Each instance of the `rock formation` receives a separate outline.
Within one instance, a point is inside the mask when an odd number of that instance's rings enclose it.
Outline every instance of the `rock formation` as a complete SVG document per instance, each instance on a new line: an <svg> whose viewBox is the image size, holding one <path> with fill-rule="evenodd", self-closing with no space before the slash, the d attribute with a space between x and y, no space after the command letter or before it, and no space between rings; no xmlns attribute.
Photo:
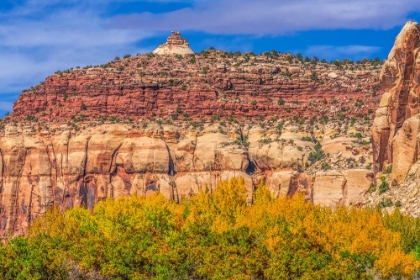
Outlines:
<svg viewBox="0 0 420 280"><path fill-rule="evenodd" d="M194 53L191 49L186 39L182 38L180 34L180 32L175 32L173 30L170 37L168 37L167 42L157 47L153 52L154 54L161 55L172 55L176 54L181 55L185 55L194 54Z"/></svg>
<svg viewBox="0 0 420 280"><path fill-rule="evenodd" d="M333 207L337 204L348 205L358 202L372 181L373 172L365 168L371 164L370 143L359 143L352 130L341 128L348 125L367 137L368 121L360 120L354 125L332 121L328 124L318 124L316 128L308 124L302 126L292 120L263 123L238 123L226 121L200 124L196 127L186 122L175 124L163 124L153 120L146 120L120 123L105 122L41 123L34 120L5 125L0 138L0 187L0 232L4 238L11 229L24 234L28 224L54 204L64 208L82 205L91 209L98 201L111 197L116 198L123 195L147 195L158 191L170 199L179 201L203 190L213 191L218 181L238 176L244 177L248 191L248 202L252 201L253 190L263 177L274 196L292 195L297 191L305 192L308 200ZM314 136L321 141L323 150L329 153L320 161L312 164L308 158L315 149ZM346 145L337 144L337 138ZM336 138L331 138L332 130Z"/></svg>
<svg viewBox="0 0 420 280"><path fill-rule="evenodd" d="M380 102L379 109L377 110L372 130L373 139L374 167L375 172L383 171L388 165L392 164L391 180L393 185L397 185L403 183L411 167L419 158L420 151L418 134L420 130L419 116L420 80L420 28L418 24L414 22L408 22L404 27L398 36L386 62L384 63L380 77L382 86L384 93Z"/></svg>
<svg viewBox="0 0 420 280"><path fill-rule="evenodd" d="M103 65L59 71L40 84L24 91L15 103L13 113L0 121L0 233L3 238L11 231L24 234L29 224L54 204L64 208L82 205L91 209L100 200L127 195L148 195L157 191L174 200L186 199L202 190L214 190L218 181L237 176L245 177L249 203L260 180L264 179L274 196L291 195L298 191L305 192L307 199L328 206L357 204L373 180L370 130L372 119L380 95L377 65L368 61L357 63L331 63L299 60L289 54L266 53L262 55L230 53L211 50L196 55L164 56L150 54L118 59ZM186 43L175 35L167 42L171 44Z"/></svg>
<svg viewBox="0 0 420 280"><path fill-rule="evenodd" d="M340 65L321 63L314 64L291 60L291 55L263 55L257 56L249 54L241 55L216 51L209 51L190 57L174 57L149 55L140 55L110 62L100 66L71 69L57 73L49 77L42 83L23 92L15 103L12 115L19 118L34 117L40 119L66 122L73 116L83 116L89 120L107 116L138 119L147 116L182 118L179 111L193 118L209 118L216 115L250 118L255 117L267 119L276 116L282 118L295 117L329 117L366 115L377 106L379 90L378 69L372 63ZM330 73L336 74L332 79Z"/></svg>
<svg viewBox="0 0 420 280"><path fill-rule="evenodd" d="M372 131L373 142L374 168L377 179L377 185L390 185L390 190L379 194L375 192L367 199L372 206L385 201L388 206L395 206L400 207L401 211L420 217L420 197L418 193L420 182L420 116L419 112L420 106L419 102L420 94L420 27L417 23L409 21L399 34L389 55L383 66L380 77L384 92L374 120Z"/></svg>

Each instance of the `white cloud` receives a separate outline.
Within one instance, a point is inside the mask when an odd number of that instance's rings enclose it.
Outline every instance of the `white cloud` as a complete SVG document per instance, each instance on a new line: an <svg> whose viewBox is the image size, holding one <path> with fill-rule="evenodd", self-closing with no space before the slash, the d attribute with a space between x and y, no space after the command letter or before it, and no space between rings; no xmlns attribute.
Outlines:
<svg viewBox="0 0 420 280"><path fill-rule="evenodd" d="M21 90L36 84L55 71L90 64L102 64L112 59L117 55L150 51L150 49L139 49L135 46L143 39L153 36L156 31L181 30L193 30L216 34L226 34L275 35L305 30L326 29L386 29L404 23L409 12L420 11L418 0L397 1L393 0L299 0L177 0L176 2L191 3L191 7L157 14L145 13L117 16L109 19L108 4L142 2L146 5L151 2L175 2L167 0L28 0L18 2L11 10L0 12L0 103L0 110L11 110L9 101L18 95ZM350 46L344 47L322 46L314 46L306 50L305 54L328 57L332 52L336 58L342 54L350 56L355 53L368 55L377 51L377 47L367 46ZM246 41L224 40L208 43L217 47L230 47L242 50L249 48Z"/></svg>
<svg viewBox="0 0 420 280"><path fill-rule="evenodd" d="M418 0L397 1L393 0L350 0L346 1L338 0L285 0L281 1L275 0L214 0L195 2L192 8L187 8L159 14L144 13L120 16L114 18L113 25L128 28L136 28L144 30L171 30L169 29L203 31L218 34L251 34L258 35L281 34L298 31L320 29L361 29L366 28L373 29L388 29L405 22L409 13L415 11L420 11Z"/></svg>

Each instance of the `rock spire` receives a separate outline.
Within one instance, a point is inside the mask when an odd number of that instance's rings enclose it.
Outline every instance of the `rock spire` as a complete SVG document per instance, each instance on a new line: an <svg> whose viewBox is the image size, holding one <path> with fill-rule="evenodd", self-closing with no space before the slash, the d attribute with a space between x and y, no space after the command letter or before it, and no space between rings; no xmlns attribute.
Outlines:
<svg viewBox="0 0 420 280"><path fill-rule="evenodd" d="M403 183L413 164L419 160L420 148L420 117L419 113L420 105L420 26L415 22L409 21L404 27L396 39L388 58L384 64L382 69L380 78L382 88L384 92L376 114L372 130L374 165L375 172L380 172L386 169L388 165L392 164L391 180L393 185L398 185Z"/></svg>
<svg viewBox="0 0 420 280"><path fill-rule="evenodd" d="M154 50L153 53L160 55L169 55L178 54L183 55L190 54L194 54L189 45L187 40L181 37L181 36L180 32L172 31L171 36L168 37L167 42L161 45Z"/></svg>

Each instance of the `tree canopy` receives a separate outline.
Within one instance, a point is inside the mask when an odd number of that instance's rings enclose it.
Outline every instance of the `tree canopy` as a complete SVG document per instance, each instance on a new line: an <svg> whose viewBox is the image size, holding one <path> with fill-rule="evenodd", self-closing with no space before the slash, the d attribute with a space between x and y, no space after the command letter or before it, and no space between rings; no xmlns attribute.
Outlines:
<svg viewBox="0 0 420 280"><path fill-rule="evenodd" d="M378 209L340 207L334 210L306 202L302 194L292 197L273 198L262 182L255 191L252 205L246 204L246 191L243 178L234 178L228 181L221 181L213 194L203 191L187 200L176 203L156 194L149 197L129 197L97 203L92 212L83 208L75 208L61 211L56 206L34 222L27 237L15 237L0 247L0 279L369 279L373 276L411 278L420 266L416 253L420 237L420 223L418 219L403 215L397 211L392 214L384 214Z"/></svg>

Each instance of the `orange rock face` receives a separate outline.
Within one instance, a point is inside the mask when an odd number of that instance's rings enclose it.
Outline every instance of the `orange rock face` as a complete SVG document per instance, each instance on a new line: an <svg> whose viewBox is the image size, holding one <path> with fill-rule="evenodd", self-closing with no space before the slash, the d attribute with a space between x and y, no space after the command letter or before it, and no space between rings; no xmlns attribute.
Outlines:
<svg viewBox="0 0 420 280"><path fill-rule="evenodd" d="M374 166L375 172L383 171L388 165L392 164L391 180L394 186L403 183L412 165L418 161L420 153L419 139L420 124L419 120L420 78L420 26L414 22L408 22L398 36L386 62L383 66L380 77L382 86L384 93L381 99L379 107L377 111L372 130L373 140L373 144Z"/></svg>

